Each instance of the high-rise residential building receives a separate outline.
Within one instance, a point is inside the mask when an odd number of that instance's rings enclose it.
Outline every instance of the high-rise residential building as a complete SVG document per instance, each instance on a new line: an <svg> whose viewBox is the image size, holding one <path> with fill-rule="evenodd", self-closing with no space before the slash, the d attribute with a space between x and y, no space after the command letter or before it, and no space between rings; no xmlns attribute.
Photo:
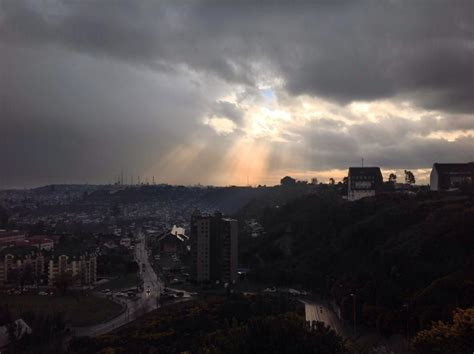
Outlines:
<svg viewBox="0 0 474 354"><path fill-rule="evenodd" d="M191 274L196 282L219 281L225 283L229 283L237 280L238 255L238 224L237 220L225 218L219 213L215 213L214 215L202 214L198 210L192 214L190 235L192 265Z"/></svg>

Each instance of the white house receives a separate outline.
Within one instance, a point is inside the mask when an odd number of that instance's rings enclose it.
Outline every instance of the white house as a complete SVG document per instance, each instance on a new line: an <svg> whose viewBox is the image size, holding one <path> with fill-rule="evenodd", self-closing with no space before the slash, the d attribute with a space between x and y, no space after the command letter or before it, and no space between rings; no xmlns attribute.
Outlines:
<svg viewBox="0 0 474 354"><path fill-rule="evenodd" d="M434 163L430 176L430 189L433 191L440 191L454 189L459 187L464 184L472 184L474 180L474 162L467 163Z"/></svg>

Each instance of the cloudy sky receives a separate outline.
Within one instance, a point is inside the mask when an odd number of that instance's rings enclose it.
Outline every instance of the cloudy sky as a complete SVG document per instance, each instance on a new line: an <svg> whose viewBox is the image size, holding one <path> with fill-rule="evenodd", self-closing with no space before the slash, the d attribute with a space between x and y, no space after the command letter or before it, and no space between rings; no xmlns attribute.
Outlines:
<svg viewBox="0 0 474 354"><path fill-rule="evenodd" d="M473 1L263 1L53 1L0 0L0 187L31 186L53 183L105 183L114 181L123 169L126 176L175 184L247 184L274 184L287 173L303 180L316 176L323 181L331 177L342 178L350 165L360 166L362 156L366 165L380 166L385 174L412 169L420 182L424 182L433 162L466 162L474 159L474 72Z"/></svg>

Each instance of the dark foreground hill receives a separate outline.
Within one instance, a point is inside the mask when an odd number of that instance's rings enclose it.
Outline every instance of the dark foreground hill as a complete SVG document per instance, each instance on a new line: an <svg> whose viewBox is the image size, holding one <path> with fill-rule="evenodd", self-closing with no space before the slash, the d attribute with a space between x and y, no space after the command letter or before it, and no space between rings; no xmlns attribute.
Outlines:
<svg viewBox="0 0 474 354"><path fill-rule="evenodd" d="M418 196L398 194L389 194L350 203L329 192L302 197L278 208L267 208L262 211L260 220L266 231L265 236L255 239L242 234L241 243L241 260L252 269L251 275L254 279L277 285L303 286L336 301L346 318L352 318L352 308L355 294L357 317L360 322L378 328L384 334L408 331L412 333L427 326L434 320L450 318L453 310L458 307L465 308L474 305L474 203L472 197L441 197L428 194Z"/></svg>
<svg viewBox="0 0 474 354"><path fill-rule="evenodd" d="M70 353L104 353L209 353L238 354L245 353L314 353L327 354L348 353L343 340L332 331L321 325L316 326L311 330L307 327L301 312L301 305L286 298L270 297L253 297L233 296L229 298L210 298L180 303L157 310L113 333L95 338L76 338L71 341Z"/></svg>

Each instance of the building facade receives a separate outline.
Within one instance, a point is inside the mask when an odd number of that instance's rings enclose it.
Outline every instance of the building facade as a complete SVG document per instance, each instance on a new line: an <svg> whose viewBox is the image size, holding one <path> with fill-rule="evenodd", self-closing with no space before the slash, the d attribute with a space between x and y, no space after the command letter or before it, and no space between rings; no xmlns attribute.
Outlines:
<svg viewBox="0 0 474 354"><path fill-rule="evenodd" d="M379 167L350 167L348 175L348 185L347 187L348 193L347 197L349 201L352 201L367 197L375 196L382 188L383 180L381 172Z"/></svg>
<svg viewBox="0 0 474 354"><path fill-rule="evenodd" d="M0 255L0 284L5 284L16 281L19 271L24 272L28 271L28 276L24 278L25 283L35 284L39 284L45 275L45 258L43 254L35 249L29 249L30 253L20 252L21 253L15 252L19 249L10 249Z"/></svg>
<svg viewBox="0 0 474 354"><path fill-rule="evenodd" d="M474 180L474 161L469 163L434 163L430 176L430 189L433 191L443 191L458 188L464 185L472 185Z"/></svg>
<svg viewBox="0 0 474 354"><path fill-rule="evenodd" d="M185 251L188 243L189 237L185 233L185 229L181 227L174 225L171 230L166 232L157 239L160 253L181 253Z"/></svg>
<svg viewBox="0 0 474 354"><path fill-rule="evenodd" d="M5 243L15 242L18 241L24 241L26 236L25 234L18 231L12 231L0 230L0 242Z"/></svg>
<svg viewBox="0 0 474 354"><path fill-rule="evenodd" d="M25 283L54 286L58 275L64 273L69 273L74 279L74 285L93 285L97 279L97 266L96 257L85 254L78 257L70 257L63 255L53 258L49 258L40 250L35 247L27 247L15 248L4 250L0 256L0 284L8 284L14 283L18 271L24 272L27 269L29 273Z"/></svg>
<svg viewBox="0 0 474 354"><path fill-rule="evenodd" d="M97 279L97 262L95 256L90 256L86 254L83 254L77 257L70 257L66 255L61 255L49 260L48 271L48 285L53 286L57 278L62 274L69 274L73 277L75 286L86 285L93 285Z"/></svg>
<svg viewBox="0 0 474 354"><path fill-rule="evenodd" d="M237 220L225 218L219 212L213 215L201 214L198 210L192 214L190 239L191 243L191 256L192 262L191 275L194 280L198 282L219 281L226 283L232 282L237 279L238 255L238 224Z"/></svg>

